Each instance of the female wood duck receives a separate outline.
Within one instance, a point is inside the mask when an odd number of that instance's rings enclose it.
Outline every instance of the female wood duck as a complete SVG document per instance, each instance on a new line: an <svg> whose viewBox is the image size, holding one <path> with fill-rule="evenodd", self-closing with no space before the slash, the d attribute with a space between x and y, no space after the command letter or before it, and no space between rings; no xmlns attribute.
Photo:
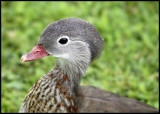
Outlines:
<svg viewBox="0 0 160 114"><path fill-rule="evenodd" d="M42 33L36 46L29 52L21 57L22 62L32 61L46 56L50 56L57 57L57 60L53 69L43 76L31 87L22 104L19 111L20 112L40 113L41 112L45 113L60 112L74 112L72 113L81 112L157 112L157 110L152 107L138 101L126 98L91 86L80 86L80 80L85 74L87 69L94 59L95 59L101 54L103 47L103 43L104 43L103 39L97 30L93 25L88 22L78 18L66 18L68 19L63 19L50 24L45 29Z"/></svg>

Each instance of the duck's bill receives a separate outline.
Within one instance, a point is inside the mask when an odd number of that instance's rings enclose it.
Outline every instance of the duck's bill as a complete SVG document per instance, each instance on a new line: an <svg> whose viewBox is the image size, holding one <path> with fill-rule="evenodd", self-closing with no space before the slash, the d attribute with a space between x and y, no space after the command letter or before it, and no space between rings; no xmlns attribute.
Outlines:
<svg viewBox="0 0 160 114"><path fill-rule="evenodd" d="M40 46L36 45L35 48L34 46L32 50L21 57L21 62L33 61L34 60L44 57L49 55L45 50L43 47L44 46Z"/></svg>

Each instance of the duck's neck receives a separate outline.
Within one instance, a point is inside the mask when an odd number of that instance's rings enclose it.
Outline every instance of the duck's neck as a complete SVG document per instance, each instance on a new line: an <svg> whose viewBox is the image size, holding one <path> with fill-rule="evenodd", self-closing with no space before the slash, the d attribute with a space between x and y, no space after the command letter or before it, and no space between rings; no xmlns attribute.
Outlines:
<svg viewBox="0 0 160 114"><path fill-rule="evenodd" d="M59 69L60 70L60 74L62 77L60 78L64 78L66 81L65 83L67 87L71 89L73 91L79 86L80 80L84 75L85 77L85 73L90 63L89 59L87 62L87 60L83 61L84 60L70 61L65 59L59 58L58 58L56 62L55 69ZM67 76L67 80L66 78Z"/></svg>

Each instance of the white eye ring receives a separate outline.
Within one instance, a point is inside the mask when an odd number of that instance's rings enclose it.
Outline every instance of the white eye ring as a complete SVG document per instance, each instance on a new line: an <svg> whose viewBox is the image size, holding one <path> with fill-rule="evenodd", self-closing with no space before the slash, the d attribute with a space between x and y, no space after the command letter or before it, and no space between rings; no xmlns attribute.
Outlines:
<svg viewBox="0 0 160 114"><path fill-rule="evenodd" d="M62 36L57 39L57 43L61 45L67 45L70 41L69 37L67 36Z"/></svg>

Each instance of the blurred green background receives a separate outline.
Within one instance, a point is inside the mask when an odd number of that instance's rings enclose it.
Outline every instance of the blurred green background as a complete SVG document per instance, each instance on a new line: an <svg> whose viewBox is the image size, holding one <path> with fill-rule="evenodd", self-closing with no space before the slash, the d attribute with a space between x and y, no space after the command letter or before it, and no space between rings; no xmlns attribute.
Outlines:
<svg viewBox="0 0 160 114"><path fill-rule="evenodd" d="M90 22L96 27L104 39L105 45L103 52L100 58L93 62L93 64L88 68L86 76L81 80L81 85L92 85L102 89L144 102L154 107L159 108L159 31L159 2L27 2L23 1L21 2L1 2L1 25L1 38L1 64L2 68L1 87L1 112L18 112L21 104L30 87L43 75L53 68L56 58L51 57L47 57L34 61L23 63L20 62L20 57L31 49L37 42L41 33L47 25L57 20L72 17L81 18Z"/></svg>

